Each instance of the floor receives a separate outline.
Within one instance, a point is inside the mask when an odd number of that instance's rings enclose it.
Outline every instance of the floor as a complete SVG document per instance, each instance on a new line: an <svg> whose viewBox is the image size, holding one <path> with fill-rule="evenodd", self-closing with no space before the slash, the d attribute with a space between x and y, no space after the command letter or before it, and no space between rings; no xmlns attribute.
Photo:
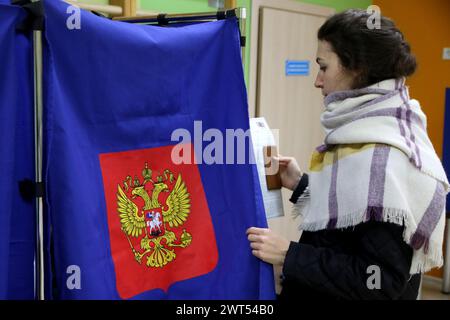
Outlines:
<svg viewBox="0 0 450 320"><path fill-rule="evenodd" d="M446 294L442 293L442 283L440 279L435 278L427 276L423 277L421 295L421 300L450 300L450 294Z"/></svg>

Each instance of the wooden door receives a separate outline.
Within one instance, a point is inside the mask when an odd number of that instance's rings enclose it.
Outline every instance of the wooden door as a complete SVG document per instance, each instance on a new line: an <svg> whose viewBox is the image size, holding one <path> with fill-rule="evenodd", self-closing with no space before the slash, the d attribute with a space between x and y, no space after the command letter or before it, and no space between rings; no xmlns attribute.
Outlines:
<svg viewBox="0 0 450 320"><path fill-rule="evenodd" d="M279 152L283 155L295 157L303 171L307 171L310 157L313 150L323 142L324 134L320 122L320 115L323 110L323 97L320 90L314 87L314 82L319 68L316 63L317 39L317 31L325 20L325 16L261 6L259 10L259 28L257 81L255 102L256 116L265 117L271 129L279 129ZM268 220L271 229L293 241L298 241L300 237L298 226L300 222L298 218L293 220L292 211L292 204L288 201L292 192L284 188L283 195L284 216ZM286 62L293 62L302 66L297 73L295 68L290 71L286 69ZM275 277L282 271L277 268Z"/></svg>
<svg viewBox="0 0 450 320"><path fill-rule="evenodd" d="M311 153L323 140L324 134L320 124L320 115L323 110L323 99L320 89L314 88L314 81L319 67L315 63L317 47L317 31L326 18L317 16L283 10L268 8L262 8L260 12L259 71L259 81L257 89L256 108L257 115L265 117L270 127L274 129L279 129L279 154L295 157L303 171L307 170ZM298 221L293 223L291 213L292 206L288 201L291 192L283 190L285 217L272 219L268 222L272 228L286 235L292 240L297 241L300 235L298 231ZM305 71L303 75L286 75L286 61L301 61L304 65L309 63L309 72Z"/></svg>

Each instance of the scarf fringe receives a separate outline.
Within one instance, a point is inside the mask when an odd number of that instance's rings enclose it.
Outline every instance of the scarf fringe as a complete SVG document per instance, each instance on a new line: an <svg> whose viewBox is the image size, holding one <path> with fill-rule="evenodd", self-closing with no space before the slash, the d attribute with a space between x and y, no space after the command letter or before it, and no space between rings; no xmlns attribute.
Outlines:
<svg viewBox="0 0 450 320"><path fill-rule="evenodd" d="M436 267L441 267L443 264L443 257L442 248L439 243L432 240L416 232L417 226L413 220L411 214L404 210L392 208L380 208L381 215L374 215L366 209L355 212L344 216L340 216L334 229L341 229L358 225L358 224L372 220L393 223L405 227L403 235L403 240L414 249L413 257L410 269L410 274L424 273ZM311 223L306 223L302 222L299 227L299 230L312 231L327 229L329 218ZM293 216L305 216L302 214L308 205L309 192L302 200L301 196L293 208Z"/></svg>

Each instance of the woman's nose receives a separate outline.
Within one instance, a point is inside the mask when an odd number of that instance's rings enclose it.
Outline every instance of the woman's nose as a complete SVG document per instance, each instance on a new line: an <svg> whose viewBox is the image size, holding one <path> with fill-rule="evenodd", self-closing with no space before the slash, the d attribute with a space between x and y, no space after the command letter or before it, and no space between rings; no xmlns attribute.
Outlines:
<svg viewBox="0 0 450 320"><path fill-rule="evenodd" d="M323 81L319 74L318 74L315 81L314 86L317 88L322 88L323 86Z"/></svg>

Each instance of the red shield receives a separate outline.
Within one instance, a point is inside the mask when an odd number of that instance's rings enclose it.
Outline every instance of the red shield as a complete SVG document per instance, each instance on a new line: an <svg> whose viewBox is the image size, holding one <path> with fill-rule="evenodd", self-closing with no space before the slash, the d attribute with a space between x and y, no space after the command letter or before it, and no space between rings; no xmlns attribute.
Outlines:
<svg viewBox="0 0 450 320"><path fill-rule="evenodd" d="M218 256L216 241L210 214L197 165L193 164L174 164L171 160L172 145L156 148L103 154L99 156L103 179L112 257L115 268L117 290L121 298L126 299L146 291L159 288L166 292L172 283L204 275L212 271L217 264ZM184 190L183 198L185 211L180 213L179 205L172 204L180 199L180 190ZM161 259L158 253L167 255L163 263L159 263Z"/></svg>
<svg viewBox="0 0 450 320"><path fill-rule="evenodd" d="M145 218L146 226L148 233L149 237L156 237L164 235L164 230L165 230L163 221L162 220L162 215L161 208L155 208L145 212Z"/></svg>

